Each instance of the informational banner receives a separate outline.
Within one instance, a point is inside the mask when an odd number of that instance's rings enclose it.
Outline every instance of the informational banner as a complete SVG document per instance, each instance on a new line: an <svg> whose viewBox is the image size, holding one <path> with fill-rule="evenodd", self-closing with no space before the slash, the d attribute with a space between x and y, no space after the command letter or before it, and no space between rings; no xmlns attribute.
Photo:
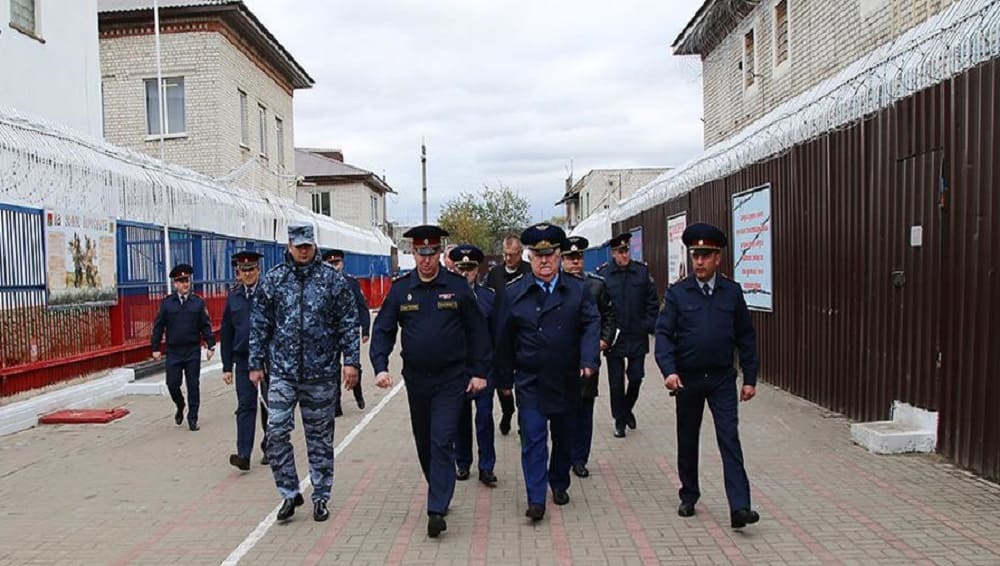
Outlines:
<svg viewBox="0 0 1000 566"><path fill-rule="evenodd" d="M687 276L687 252L682 240L682 235L686 227L686 211L667 219L667 284L671 285L683 279Z"/></svg>
<svg viewBox="0 0 1000 566"><path fill-rule="evenodd" d="M643 231L641 225L640 227L636 227L630 230L632 237L629 242L629 250L631 259L639 262L643 261Z"/></svg>
<svg viewBox="0 0 1000 566"><path fill-rule="evenodd" d="M56 307L103 304L113 304L117 301L116 268L115 220L63 211L45 210L45 229L48 306Z"/></svg>
<svg viewBox="0 0 1000 566"><path fill-rule="evenodd" d="M732 195L732 218L733 234L731 247L733 251L734 279L741 284L748 307L753 310L773 311L773 296L772 249L771 238L772 234L770 188L770 184Z"/></svg>

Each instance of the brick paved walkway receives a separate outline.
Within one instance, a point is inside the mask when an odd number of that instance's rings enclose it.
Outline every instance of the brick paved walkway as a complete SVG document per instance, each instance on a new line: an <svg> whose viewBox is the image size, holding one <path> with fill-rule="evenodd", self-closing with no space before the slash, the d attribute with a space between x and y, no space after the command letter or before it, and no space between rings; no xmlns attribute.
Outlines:
<svg viewBox="0 0 1000 566"><path fill-rule="evenodd" d="M719 459L708 419L703 433L702 498L695 518L677 518L673 400L668 397L650 359L637 413L639 428L623 440L613 438L603 374L590 479L573 479L570 504L561 508L550 503L545 521L533 527L524 516L525 502L516 435L498 437L498 488L488 489L474 480L458 483L446 534L436 540L426 538L425 491L410 434L404 391L394 397L354 437L338 457L330 521L316 524L307 504L290 523L269 526L239 562L247 564L1000 564L1000 489L932 456L875 457L850 443L847 420L765 385L755 400L742 408L742 434L755 505L763 521L738 533L730 530ZM0 564L221 564L264 522L279 502L268 468L257 465L243 474L228 465L235 437L235 394L216 371L203 376L202 430L194 434L173 424L169 398L125 397L116 401L133 412L128 418L108 425L47 426L0 438ZM371 371L365 373L368 410L361 412L345 397L345 416L336 422L339 444L387 394L371 385ZM304 474L306 461L298 428L298 464Z"/></svg>

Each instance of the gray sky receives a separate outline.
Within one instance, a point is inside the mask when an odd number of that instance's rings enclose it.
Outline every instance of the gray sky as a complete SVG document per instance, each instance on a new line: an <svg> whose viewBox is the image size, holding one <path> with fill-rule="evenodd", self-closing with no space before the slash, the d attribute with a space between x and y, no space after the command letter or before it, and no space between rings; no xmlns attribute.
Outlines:
<svg viewBox="0 0 1000 566"><path fill-rule="evenodd" d="M701 4L701 0L623 0L523 1L437 0L413 1L245 0L249 7L315 79L315 87L295 94L295 142L297 146L342 148L347 162L384 175L399 195L389 199L389 219L416 224L421 218L420 141L425 137L428 154L429 220L434 221L443 203L460 192L503 183L530 199L532 216L542 220L565 211L553 204L560 199L571 159L576 179L594 168L677 166L702 150L701 66L697 57L673 57L669 46Z"/></svg>

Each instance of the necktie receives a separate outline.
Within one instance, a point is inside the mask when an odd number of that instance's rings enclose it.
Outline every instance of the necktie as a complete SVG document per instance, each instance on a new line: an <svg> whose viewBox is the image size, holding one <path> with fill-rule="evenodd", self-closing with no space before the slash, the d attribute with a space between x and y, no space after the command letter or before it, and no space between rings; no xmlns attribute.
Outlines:
<svg viewBox="0 0 1000 566"><path fill-rule="evenodd" d="M543 282L543 287L547 295L551 293L552 289L551 288L551 282L545 282L544 284Z"/></svg>
<svg viewBox="0 0 1000 566"><path fill-rule="evenodd" d="M247 287L246 289L246 293L245 293L248 300L252 300L254 292L254 287Z"/></svg>
<svg viewBox="0 0 1000 566"><path fill-rule="evenodd" d="M711 296L711 288L709 284L708 283L704 283L702 287L704 295L707 296Z"/></svg>
<svg viewBox="0 0 1000 566"><path fill-rule="evenodd" d="M182 307L185 303L186 297L185 295L180 295L179 298L179 300Z"/></svg>

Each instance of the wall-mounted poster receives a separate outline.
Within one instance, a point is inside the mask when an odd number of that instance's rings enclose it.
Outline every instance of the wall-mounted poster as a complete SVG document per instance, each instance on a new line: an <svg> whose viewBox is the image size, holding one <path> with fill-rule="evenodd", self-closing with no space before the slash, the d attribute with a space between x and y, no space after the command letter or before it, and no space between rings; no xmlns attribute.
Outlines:
<svg viewBox="0 0 1000 566"><path fill-rule="evenodd" d="M108 218L62 211L45 210L45 230L48 306L55 307L104 304L113 304L117 301L115 221Z"/></svg>
<svg viewBox="0 0 1000 566"><path fill-rule="evenodd" d="M732 195L732 219L733 233L731 248L733 253L734 279L741 284L747 305L752 310L773 311L772 247L771 242L772 230L771 215L770 184Z"/></svg>
<svg viewBox="0 0 1000 566"><path fill-rule="evenodd" d="M687 276L687 252L682 240L682 235L686 227L686 211L667 219L667 266L668 268L667 279L668 286L674 284Z"/></svg>
<svg viewBox="0 0 1000 566"><path fill-rule="evenodd" d="M643 261L643 231L642 227L636 227L629 230L632 236L629 242L629 250L631 259L639 262Z"/></svg>

